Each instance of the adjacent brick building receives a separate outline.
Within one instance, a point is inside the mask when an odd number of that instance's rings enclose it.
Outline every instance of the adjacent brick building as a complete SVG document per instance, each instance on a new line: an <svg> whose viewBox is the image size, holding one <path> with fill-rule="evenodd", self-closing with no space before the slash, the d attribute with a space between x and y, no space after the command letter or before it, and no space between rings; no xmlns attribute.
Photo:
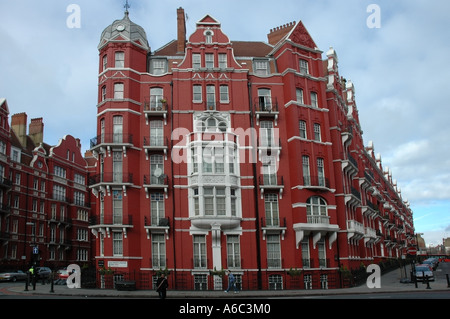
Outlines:
<svg viewBox="0 0 450 319"><path fill-rule="evenodd" d="M208 14L199 20L193 34L186 36L184 9L178 8L177 13L178 38L155 51L151 51L145 30L130 20L128 10L123 19L115 21L103 31L99 46L99 68L97 136L91 140L91 152L97 161L96 170L89 183L96 200L95 219L90 227L95 236L96 267L115 270L116 278L133 278L141 288L150 288L158 271L168 270L171 289L224 289L222 269L232 269L243 289L334 288L341 286L343 270L358 269L364 265L401 257L414 240L412 212L408 203L403 200L390 171L383 168L379 156L375 155L373 144L364 146L353 84L339 74L337 53L331 48L324 54L319 50L302 22L292 22L269 31L268 42L230 41L219 22Z"/></svg>
<svg viewBox="0 0 450 319"><path fill-rule="evenodd" d="M32 118L28 126L27 113L13 114L9 126L9 109L6 99L0 99L0 170L1 174L0 193L1 208L0 213L0 256L2 269L28 269L29 265L48 266L55 270L76 262L79 266L90 264L92 257L89 223L91 211L90 201L91 193L88 187L87 164L81 153L81 141L69 135L63 136L57 145L51 146L43 141L44 127L43 118Z"/></svg>

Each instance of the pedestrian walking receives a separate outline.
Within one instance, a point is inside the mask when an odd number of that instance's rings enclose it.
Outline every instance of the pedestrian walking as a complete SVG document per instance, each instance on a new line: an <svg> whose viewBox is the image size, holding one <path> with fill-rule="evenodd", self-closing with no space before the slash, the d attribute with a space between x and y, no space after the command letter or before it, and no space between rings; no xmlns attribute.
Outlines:
<svg viewBox="0 0 450 319"><path fill-rule="evenodd" d="M160 276L158 279L156 284L157 288L156 290L159 294L160 299L165 299L168 286L168 282L166 277L165 279L165 274L163 273L162 272Z"/></svg>
<svg viewBox="0 0 450 319"><path fill-rule="evenodd" d="M236 286L236 279L234 275L232 274L230 270L227 271L228 277L228 287L225 291L227 294L233 286L234 289L234 293L238 293L238 290Z"/></svg>

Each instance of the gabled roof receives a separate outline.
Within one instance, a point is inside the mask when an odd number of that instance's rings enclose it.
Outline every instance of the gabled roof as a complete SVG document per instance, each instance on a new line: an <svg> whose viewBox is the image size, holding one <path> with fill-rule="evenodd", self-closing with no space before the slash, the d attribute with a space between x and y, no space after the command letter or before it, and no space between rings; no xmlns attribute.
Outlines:
<svg viewBox="0 0 450 319"><path fill-rule="evenodd" d="M0 108L2 108L7 112L5 113L9 114L9 110L6 98L0 98Z"/></svg>
<svg viewBox="0 0 450 319"><path fill-rule="evenodd" d="M240 41L233 41L232 46L234 50L234 55L237 57L265 57L273 50L273 46L264 42Z"/></svg>
<svg viewBox="0 0 450 319"><path fill-rule="evenodd" d="M273 50L273 46L264 42L252 41L232 41L231 45L233 49L235 57L265 57ZM180 52L177 52L177 41L173 40L154 52L154 56L175 56L180 54ZM184 52L180 55L184 56Z"/></svg>
<svg viewBox="0 0 450 319"><path fill-rule="evenodd" d="M207 14L201 19L197 22L197 25L219 25L220 27L220 22L216 19L211 16L212 15Z"/></svg>
<svg viewBox="0 0 450 319"><path fill-rule="evenodd" d="M301 21L299 21L296 26L292 29L286 37L286 39L290 40L295 43L302 45L309 48L315 49L318 47L317 46L312 38L306 28Z"/></svg>

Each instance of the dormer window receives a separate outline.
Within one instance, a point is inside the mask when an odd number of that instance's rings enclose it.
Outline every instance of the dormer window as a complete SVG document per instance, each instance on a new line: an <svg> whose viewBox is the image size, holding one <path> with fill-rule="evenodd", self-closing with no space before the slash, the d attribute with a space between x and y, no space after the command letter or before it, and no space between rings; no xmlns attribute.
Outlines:
<svg viewBox="0 0 450 319"><path fill-rule="evenodd" d="M213 35L213 32L211 30L207 30L207 32L206 30L204 34L205 36L205 43L207 44L211 44L213 43L212 39Z"/></svg>
<svg viewBox="0 0 450 319"><path fill-rule="evenodd" d="M269 75L269 64L267 60L255 60L254 63L254 73L257 75Z"/></svg>
<svg viewBox="0 0 450 319"><path fill-rule="evenodd" d="M152 59L151 62L151 68L150 73L154 75L161 75L167 73L167 60L165 59Z"/></svg>

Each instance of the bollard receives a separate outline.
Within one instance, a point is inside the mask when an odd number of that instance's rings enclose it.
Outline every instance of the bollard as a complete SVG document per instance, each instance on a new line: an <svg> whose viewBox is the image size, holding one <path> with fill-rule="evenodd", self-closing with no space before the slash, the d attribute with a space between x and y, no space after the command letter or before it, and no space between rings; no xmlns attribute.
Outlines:
<svg viewBox="0 0 450 319"><path fill-rule="evenodd" d="M51 285L50 293L54 293L54 272L52 271L50 275Z"/></svg>
<svg viewBox="0 0 450 319"><path fill-rule="evenodd" d="M25 291L30 291L28 290L29 280L29 273L27 273L27 276L25 282Z"/></svg>
<svg viewBox="0 0 450 319"><path fill-rule="evenodd" d="M415 285L415 288L418 288L417 279L417 277L415 273L411 272L412 279Z"/></svg>
<svg viewBox="0 0 450 319"><path fill-rule="evenodd" d="M447 284L447 288L450 288L450 283L449 274L446 274Z"/></svg>
<svg viewBox="0 0 450 319"><path fill-rule="evenodd" d="M425 278L427 286L426 289L431 289L429 282L429 278L427 274Z"/></svg>

